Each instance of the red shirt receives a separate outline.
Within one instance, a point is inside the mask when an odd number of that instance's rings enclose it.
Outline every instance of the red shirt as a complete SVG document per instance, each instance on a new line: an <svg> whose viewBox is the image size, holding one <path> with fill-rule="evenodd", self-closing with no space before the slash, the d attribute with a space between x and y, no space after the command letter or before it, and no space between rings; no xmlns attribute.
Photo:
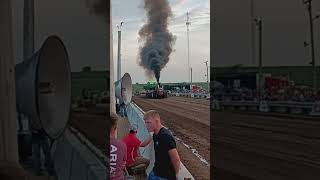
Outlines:
<svg viewBox="0 0 320 180"><path fill-rule="evenodd" d="M126 165L128 166L132 164L138 155L138 153L137 152L140 146L141 142L136 136L135 134L128 133L130 134L126 135L123 139L123 142L126 144L127 148L127 160Z"/></svg>

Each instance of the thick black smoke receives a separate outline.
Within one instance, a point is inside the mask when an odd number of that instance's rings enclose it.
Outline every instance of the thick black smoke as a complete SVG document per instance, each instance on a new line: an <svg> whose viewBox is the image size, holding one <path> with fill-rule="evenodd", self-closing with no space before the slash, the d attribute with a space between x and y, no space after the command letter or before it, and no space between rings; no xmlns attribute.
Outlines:
<svg viewBox="0 0 320 180"><path fill-rule="evenodd" d="M90 13L95 15L103 20L103 21L108 22L110 21L109 17L110 11L110 1L106 0L86 0L86 6L90 9Z"/></svg>
<svg viewBox="0 0 320 180"><path fill-rule="evenodd" d="M165 67L169 60L169 56L172 51L172 47L175 42L176 37L169 32L168 27L168 23L169 19L172 15L172 13L168 0L144 0L144 8L147 12L147 23L143 25L139 32L140 39L144 41L143 47L140 47L140 58L139 65L146 69L148 74L153 73L159 83L160 75L160 71Z"/></svg>

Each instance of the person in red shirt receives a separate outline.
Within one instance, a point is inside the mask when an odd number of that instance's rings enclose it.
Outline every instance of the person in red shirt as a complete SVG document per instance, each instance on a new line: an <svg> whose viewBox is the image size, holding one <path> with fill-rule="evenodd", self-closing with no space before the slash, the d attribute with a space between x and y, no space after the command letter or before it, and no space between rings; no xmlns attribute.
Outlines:
<svg viewBox="0 0 320 180"><path fill-rule="evenodd" d="M136 125L131 125L129 134L128 134L123 138L123 142L126 144L127 148L127 159L126 166L129 170L141 165L145 166L146 168L149 164L151 162L147 159L139 155L139 147L145 147L152 141L152 137L150 136L143 142L140 141L136 136L138 129Z"/></svg>

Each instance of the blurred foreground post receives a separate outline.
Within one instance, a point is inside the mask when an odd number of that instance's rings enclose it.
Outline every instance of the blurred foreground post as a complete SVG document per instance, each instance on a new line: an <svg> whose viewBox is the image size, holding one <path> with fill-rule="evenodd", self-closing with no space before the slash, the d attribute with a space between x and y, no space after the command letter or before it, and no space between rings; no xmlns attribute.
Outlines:
<svg viewBox="0 0 320 180"><path fill-rule="evenodd" d="M11 0L1 0L0 3L0 105L1 103L0 112L0 179L26 179L25 173L19 164L18 152L17 133L16 103L15 96L14 62L13 58L12 39L11 4Z"/></svg>

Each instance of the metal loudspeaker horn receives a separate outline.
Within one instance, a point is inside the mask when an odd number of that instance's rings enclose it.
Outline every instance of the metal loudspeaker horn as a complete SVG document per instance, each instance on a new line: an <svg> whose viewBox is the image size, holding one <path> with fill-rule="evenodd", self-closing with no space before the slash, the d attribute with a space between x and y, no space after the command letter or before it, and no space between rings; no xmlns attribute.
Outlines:
<svg viewBox="0 0 320 180"><path fill-rule="evenodd" d="M132 83L131 76L127 73L125 73L123 77L119 80L115 82L115 93L116 97L120 100L120 103L129 104L131 102L132 96Z"/></svg>
<svg viewBox="0 0 320 180"><path fill-rule="evenodd" d="M50 36L45 41L39 51L34 54L31 58L15 66L16 76L16 94L17 110L20 112L29 116L31 129L34 130L44 130L50 138L55 139L59 137L64 131L69 119L70 108L71 104L71 71L67 51L62 41L56 36Z"/></svg>

